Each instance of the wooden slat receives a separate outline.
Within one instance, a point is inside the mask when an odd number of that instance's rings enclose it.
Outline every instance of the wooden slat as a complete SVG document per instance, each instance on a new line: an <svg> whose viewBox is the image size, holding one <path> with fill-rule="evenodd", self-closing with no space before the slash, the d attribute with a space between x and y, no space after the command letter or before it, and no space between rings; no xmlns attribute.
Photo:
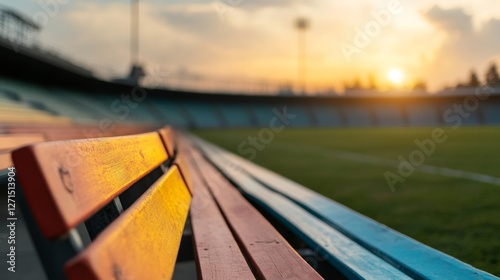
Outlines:
<svg viewBox="0 0 500 280"><path fill-rule="evenodd" d="M228 223L236 235L238 241L259 277L265 279L323 279L313 268L308 265L288 243L262 215L212 166L196 151L193 154L198 165L209 188L214 196Z"/></svg>
<svg viewBox="0 0 500 280"><path fill-rule="evenodd" d="M17 124L10 124L4 127L5 132L13 134L39 133L46 135L48 140L65 140L76 139L93 138L117 136L131 135L136 134L143 133L147 131L154 131L152 126L118 125L114 126L115 129L103 128L98 125L86 124L85 125L79 124L62 124L58 125L54 124L23 124L19 123Z"/></svg>
<svg viewBox="0 0 500 280"><path fill-rule="evenodd" d="M215 164L240 187L241 190L253 200L305 241L311 247L318 251L323 258L338 269L349 279L411 279L405 274L399 270L360 245L354 242L343 234L330 226L287 198L279 194L268 189L242 171L242 169L224 159L222 151L215 151L207 146L203 146L203 150L209 157L211 161Z"/></svg>
<svg viewBox="0 0 500 280"><path fill-rule="evenodd" d="M181 153L177 153L176 157L175 162L179 167L182 175L192 195L193 194L194 194L193 180L191 172L191 168L188 166L187 161L185 156L185 152L179 152Z"/></svg>
<svg viewBox="0 0 500 280"><path fill-rule="evenodd" d="M177 167L175 165L164 175L137 201L106 229L102 233L93 243L66 265L65 270L66 274L70 280L117 279L171 279L183 230L187 216L191 197Z"/></svg>
<svg viewBox="0 0 500 280"><path fill-rule="evenodd" d="M10 153L0 153L0 171L8 168L13 166Z"/></svg>
<svg viewBox="0 0 500 280"><path fill-rule="evenodd" d="M20 134L16 135L8 134L2 134L0 137L0 171L13 166L10 153L12 149L20 147L26 145L30 144L44 141L43 135L37 134Z"/></svg>
<svg viewBox="0 0 500 280"><path fill-rule="evenodd" d="M43 135L37 134L19 134L15 135L11 134L4 134L0 135L0 151L9 151L15 148L30 144L31 144L44 141L44 139Z"/></svg>
<svg viewBox="0 0 500 280"><path fill-rule="evenodd" d="M187 166L185 167L183 166L187 164L186 161L191 160L192 160L190 155L192 150L194 146L192 145L191 140L187 137L184 136L180 133L176 133L175 136L175 140L178 157L179 165L181 167L181 171L185 169L187 173L186 177L191 177L190 171L192 168ZM190 189L192 193L196 191L190 178L187 182L190 187Z"/></svg>
<svg viewBox="0 0 500 280"><path fill-rule="evenodd" d="M81 133L83 129L78 126L57 126L38 124L40 125L24 125L10 126L8 129L9 133L17 134L24 133L45 133L43 134L52 133L72 133L79 132Z"/></svg>
<svg viewBox="0 0 500 280"><path fill-rule="evenodd" d="M45 124L66 124L71 123L72 120L68 118L60 117L42 117L38 116L33 118L31 117L26 118L24 117L17 117L9 115L5 116L6 115L0 115L0 122L4 123L15 124L30 124L34 123Z"/></svg>
<svg viewBox="0 0 500 280"><path fill-rule="evenodd" d="M420 279L499 279L490 274L475 268L457 259L421 243L346 207L297 183L231 153L204 142L203 146L217 149L217 154L230 160L230 164L249 173L275 192L282 194L293 201L301 205L359 244L400 269L412 277ZM199 138L197 142L201 144Z"/></svg>
<svg viewBox="0 0 500 280"><path fill-rule="evenodd" d="M201 179L201 171L197 169L190 156L186 156L186 160L193 175L193 185L197 192L194 194L190 210L190 218L194 241L198 272L199 278L205 280L214 280L225 279L229 280L238 279L255 279L232 233L206 185Z"/></svg>
<svg viewBox="0 0 500 280"><path fill-rule="evenodd" d="M174 134L173 130L168 127L164 128L159 130L159 132L169 154L174 155L176 152L176 163L180 168L181 174L182 174L191 193L194 194L193 181L191 171L190 173L191 168L187 166L187 161L186 157L189 153L189 149L182 149L190 144L188 138L181 138L177 139L177 134Z"/></svg>
<svg viewBox="0 0 500 280"><path fill-rule="evenodd" d="M173 157L176 149L176 144L173 130L169 127L167 127L160 129L159 132L166 147L169 157Z"/></svg>
<svg viewBox="0 0 500 280"><path fill-rule="evenodd" d="M46 133L47 136L46 136L48 140L52 141L71 140L84 139L89 138L84 135L84 134L78 132L74 132L68 131L70 132L52 133ZM91 137L94 138L98 138L96 137Z"/></svg>
<svg viewBox="0 0 500 280"><path fill-rule="evenodd" d="M61 124L47 124L31 123L27 123L25 124L6 124L5 127L10 131L14 133L18 132L19 131L27 133L34 132L32 131L37 132L41 130L48 129L70 129L74 127L79 127L79 125L73 124L69 124L65 123Z"/></svg>
<svg viewBox="0 0 500 280"><path fill-rule="evenodd" d="M9 133L17 134L22 133L37 133L45 135L46 139L51 141L58 140L70 140L77 139L94 138L106 136L101 133L98 134L89 132L92 128L98 131L100 130L96 127L89 128L82 126L62 126L58 127L38 125L39 126L19 126L9 127L8 130Z"/></svg>
<svg viewBox="0 0 500 280"><path fill-rule="evenodd" d="M13 152L13 158L24 193L43 234L50 238L63 234L92 215L97 210L107 204L116 196L153 169L157 167L168 158L158 133L149 133L133 136L65 141L48 142L26 147Z"/></svg>

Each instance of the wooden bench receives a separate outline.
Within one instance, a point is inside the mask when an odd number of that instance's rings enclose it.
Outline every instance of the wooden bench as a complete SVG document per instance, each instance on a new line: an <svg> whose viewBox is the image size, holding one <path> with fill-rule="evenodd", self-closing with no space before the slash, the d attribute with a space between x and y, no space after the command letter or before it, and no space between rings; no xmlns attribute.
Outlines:
<svg viewBox="0 0 500 280"><path fill-rule="evenodd" d="M198 138L191 136L190 138L206 157L252 201L280 222L291 231L302 238L314 251L313 258L323 259L341 271L343 275L351 279L500 279L490 274L484 272L395 231L292 181L237 156Z"/></svg>
<svg viewBox="0 0 500 280"><path fill-rule="evenodd" d="M63 266L68 279L162 279L171 277L191 197L176 163L161 167L169 159L163 142L158 132L132 136L55 142L48 142L22 148L13 152L13 158L24 197L29 208L24 210L35 218L30 229L42 262L50 279L64 279ZM165 172L158 178L158 168L165 168ZM88 236L82 236L85 232L77 227L86 229ZM84 239L91 239L91 243L85 245ZM150 181L155 182L150 186L146 186ZM157 264L155 269L151 269L152 264ZM139 181L147 177L146 181Z"/></svg>
<svg viewBox="0 0 500 280"><path fill-rule="evenodd" d="M195 256L199 279L322 279L255 208L245 200L233 186L197 152L186 138L175 137L172 130L165 129L157 132L131 136L78 140L47 142L24 147L13 152L13 158L22 191L20 195L21 204L31 235L49 279L171 279L189 209L191 213L190 223L193 233Z"/></svg>

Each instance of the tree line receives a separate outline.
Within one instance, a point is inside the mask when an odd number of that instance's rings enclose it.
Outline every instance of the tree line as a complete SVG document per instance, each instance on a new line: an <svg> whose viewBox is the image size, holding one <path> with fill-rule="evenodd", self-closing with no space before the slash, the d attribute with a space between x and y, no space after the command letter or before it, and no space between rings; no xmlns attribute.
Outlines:
<svg viewBox="0 0 500 280"><path fill-rule="evenodd" d="M456 88L473 87L478 87L484 85L492 87L500 87L500 76L498 72L497 65L493 62L489 67L486 73L483 81L480 80L475 70L471 70L468 81L464 83L460 83L456 85Z"/></svg>

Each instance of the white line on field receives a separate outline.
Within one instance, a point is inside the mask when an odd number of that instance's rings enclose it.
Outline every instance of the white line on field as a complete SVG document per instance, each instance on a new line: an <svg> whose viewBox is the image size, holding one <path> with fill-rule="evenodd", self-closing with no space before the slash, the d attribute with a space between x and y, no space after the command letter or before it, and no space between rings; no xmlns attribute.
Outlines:
<svg viewBox="0 0 500 280"><path fill-rule="evenodd" d="M329 155L338 158L353 161L361 162L380 166L384 166L394 168L398 168L400 162L397 160L351 152L343 151L297 143L279 141L275 141L273 147L275 148L291 149L295 151L303 150L307 149L307 153L314 153L318 155ZM500 185L500 178L488 175L466 171L455 169L422 164L421 166L415 167L415 171L437 175L458 178L462 178L484 183L496 185Z"/></svg>

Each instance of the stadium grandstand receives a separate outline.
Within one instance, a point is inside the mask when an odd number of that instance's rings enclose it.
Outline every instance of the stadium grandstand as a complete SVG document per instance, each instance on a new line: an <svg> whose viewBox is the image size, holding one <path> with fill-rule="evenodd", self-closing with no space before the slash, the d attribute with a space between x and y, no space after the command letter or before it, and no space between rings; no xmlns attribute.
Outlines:
<svg viewBox="0 0 500 280"><path fill-rule="evenodd" d="M370 127L429 126L448 125L441 117L450 105L463 100L464 96L473 95L478 89L474 88L465 88L440 91L433 95L416 95L404 96L392 94L381 96L360 96L356 94L317 96L290 95L282 96L277 88L275 92L258 93L246 91L231 92L227 89L208 93L200 90L178 89L174 90L142 87L128 86L121 83L101 80L95 77L90 70L78 66L67 60L24 41L28 35L20 35L20 41L9 39L12 35L0 36L0 54L5 64L10 66L1 68L0 93L4 119L16 116L30 120L41 121L48 119L81 123L92 122L108 119L118 122L167 124L179 127L199 128L256 127L266 126L274 107L282 108L286 107L288 112L298 116L291 121L291 127ZM500 88L479 89L491 95L486 106L481 106L466 123L470 125L493 125L500 124ZM140 101L141 105L130 107L125 98L131 99L133 97ZM12 12L3 12L3 18L23 19ZM10 114L10 110L24 110L25 114ZM16 24L32 26L36 29L36 25L22 21ZM16 28L23 30L27 28L21 26ZM126 112L127 118L121 118Z"/></svg>

